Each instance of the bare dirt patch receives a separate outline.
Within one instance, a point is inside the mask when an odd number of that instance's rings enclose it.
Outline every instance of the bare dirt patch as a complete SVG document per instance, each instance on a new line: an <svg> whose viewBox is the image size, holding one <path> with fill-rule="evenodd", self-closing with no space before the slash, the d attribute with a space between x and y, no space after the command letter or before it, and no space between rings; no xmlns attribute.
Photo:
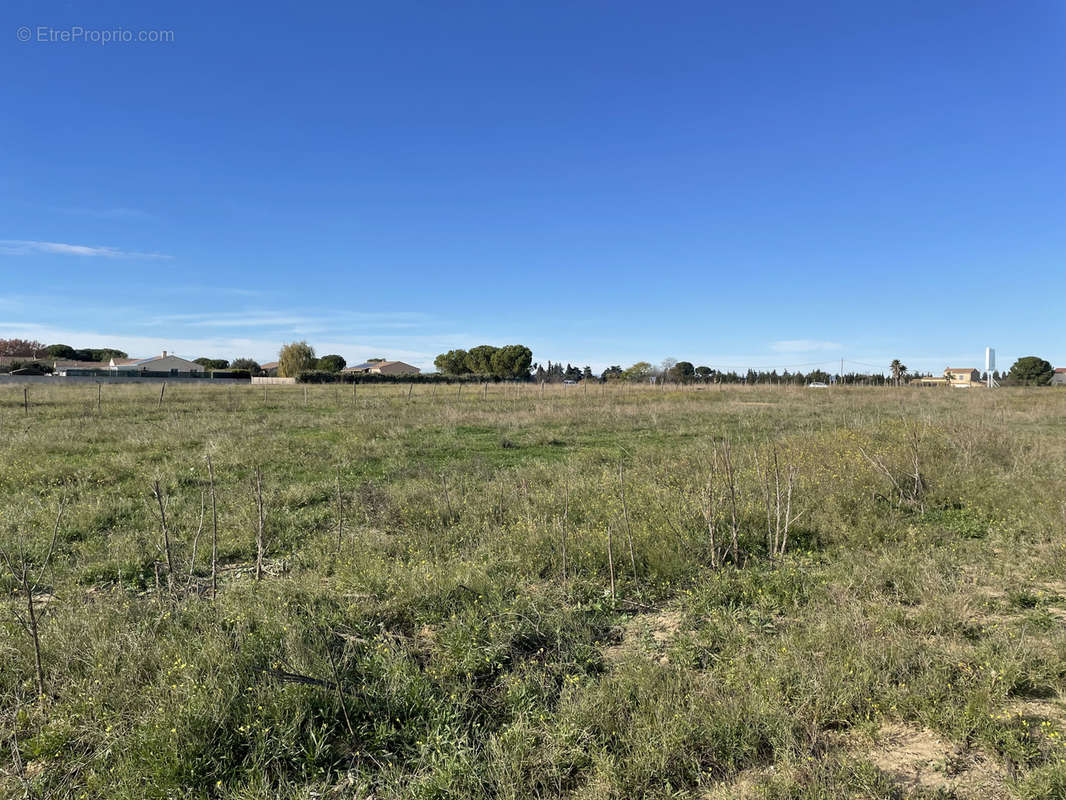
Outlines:
<svg viewBox="0 0 1066 800"><path fill-rule="evenodd" d="M681 626L681 613L673 610L664 610L656 612L636 615L628 620L622 628L619 642L604 649L604 656L609 661L619 661L628 654L639 650L642 643L650 639L654 649L657 653L656 660L660 663L668 663L668 658L662 650L679 633Z"/></svg>
<svg viewBox="0 0 1066 800"><path fill-rule="evenodd" d="M656 644L663 645L670 641L680 631L681 615L678 611L663 611L653 615L647 621L649 631Z"/></svg>
<svg viewBox="0 0 1066 800"><path fill-rule="evenodd" d="M770 769L750 769L739 773L734 779L714 785L701 794L702 800L755 800L759 795L759 789L772 773Z"/></svg>
<svg viewBox="0 0 1066 800"><path fill-rule="evenodd" d="M966 751L929 730L889 722L878 731L875 743L862 755L893 781L908 789L944 790L963 798L978 798L992 800L1007 796L1004 771L998 764L977 751Z"/></svg>

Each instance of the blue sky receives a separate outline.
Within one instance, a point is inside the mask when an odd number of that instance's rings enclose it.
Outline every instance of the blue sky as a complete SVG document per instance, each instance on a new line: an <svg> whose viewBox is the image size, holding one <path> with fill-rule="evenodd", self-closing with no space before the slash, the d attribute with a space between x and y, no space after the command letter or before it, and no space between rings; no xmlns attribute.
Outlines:
<svg viewBox="0 0 1066 800"><path fill-rule="evenodd" d="M673 357L717 367L886 364L896 356L912 367L980 366L985 345L997 346L1001 363L1032 353L1066 366L1066 82L1066 5L1060 2L725 3L569 2L210 3L7 1L0 12L0 336L20 335L78 346L119 346L138 356L166 349L186 355L273 357L282 342L301 339L354 361L377 355L429 366L438 351L484 343L526 343L536 357L596 367ZM105 31L120 36L166 30L172 42L101 42Z"/></svg>

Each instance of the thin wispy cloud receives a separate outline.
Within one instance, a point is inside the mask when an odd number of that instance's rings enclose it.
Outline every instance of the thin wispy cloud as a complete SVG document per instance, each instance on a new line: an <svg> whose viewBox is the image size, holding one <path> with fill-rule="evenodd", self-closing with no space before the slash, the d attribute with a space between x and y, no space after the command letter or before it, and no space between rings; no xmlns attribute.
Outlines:
<svg viewBox="0 0 1066 800"><path fill-rule="evenodd" d="M156 219L156 216L140 209L124 207L49 207L53 212L85 217L108 220L145 220Z"/></svg>
<svg viewBox="0 0 1066 800"><path fill-rule="evenodd" d="M811 339L797 339L793 340L782 340L771 343L770 350L779 353L807 353L842 350L843 345L837 342Z"/></svg>
<svg viewBox="0 0 1066 800"><path fill-rule="evenodd" d="M306 325L315 322L314 318L281 314L262 313L253 315L221 315L197 317L184 317L180 315L158 318L150 324L171 323L177 326L204 328L222 327L227 328L259 328L264 327L268 328L285 327Z"/></svg>
<svg viewBox="0 0 1066 800"><path fill-rule="evenodd" d="M310 331L319 331L340 328L385 329L410 329L420 327L434 321L430 315L417 312L341 312L327 310L312 312L277 311L265 309L250 311L225 311L163 315L155 317L145 323L153 325L163 324L199 328L295 328Z"/></svg>
<svg viewBox="0 0 1066 800"><path fill-rule="evenodd" d="M254 298L261 298L271 294L282 294L278 292L270 292L265 290L229 287L207 286L202 285L196 286L176 286L172 285L160 286L156 283L130 283L131 287L153 290L162 295L186 295L193 294L201 297L206 294L212 296L226 296Z"/></svg>
<svg viewBox="0 0 1066 800"><path fill-rule="evenodd" d="M20 256L38 254L52 254L88 257L121 258L144 259L169 259L173 257L164 254L127 251L113 247L103 246L93 246L31 240L22 240L0 239L0 254Z"/></svg>
<svg viewBox="0 0 1066 800"><path fill-rule="evenodd" d="M230 359L245 356L262 361L276 359L280 346L287 340L259 332L254 335L183 336L179 334L168 336L128 334L119 330L75 329L36 323L9 321L0 317L0 338L13 337L39 340L45 343L64 343L76 347L116 347L140 358L166 350L187 358L205 357ZM343 336L315 338L310 342L319 354L338 353L354 364L372 357L384 357L403 360L425 369L431 369L436 353L457 347L469 346L470 341L488 340L465 333L429 333L419 336L370 335L347 338Z"/></svg>

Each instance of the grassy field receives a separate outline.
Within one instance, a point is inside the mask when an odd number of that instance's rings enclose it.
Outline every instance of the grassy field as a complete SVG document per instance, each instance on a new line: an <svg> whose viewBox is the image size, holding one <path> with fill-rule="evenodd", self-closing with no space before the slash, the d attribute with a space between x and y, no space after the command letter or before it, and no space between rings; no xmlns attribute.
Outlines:
<svg viewBox="0 0 1066 800"><path fill-rule="evenodd" d="M0 583L0 796L119 798L967 798L1066 798L1066 392L1053 390L719 389L476 387L387 386L201 387L133 385L92 386L33 385L25 411L21 386L0 385L0 544L10 559ZM32 584L43 694L40 690L25 587Z"/></svg>

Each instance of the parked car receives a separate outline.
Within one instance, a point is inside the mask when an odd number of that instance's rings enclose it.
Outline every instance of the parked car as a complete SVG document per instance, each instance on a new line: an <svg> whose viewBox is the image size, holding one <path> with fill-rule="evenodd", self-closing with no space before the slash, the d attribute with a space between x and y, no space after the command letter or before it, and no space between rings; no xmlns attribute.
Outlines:
<svg viewBox="0 0 1066 800"><path fill-rule="evenodd" d="M807 385L807 388L828 388L829 384L822 382L812 382Z"/></svg>

